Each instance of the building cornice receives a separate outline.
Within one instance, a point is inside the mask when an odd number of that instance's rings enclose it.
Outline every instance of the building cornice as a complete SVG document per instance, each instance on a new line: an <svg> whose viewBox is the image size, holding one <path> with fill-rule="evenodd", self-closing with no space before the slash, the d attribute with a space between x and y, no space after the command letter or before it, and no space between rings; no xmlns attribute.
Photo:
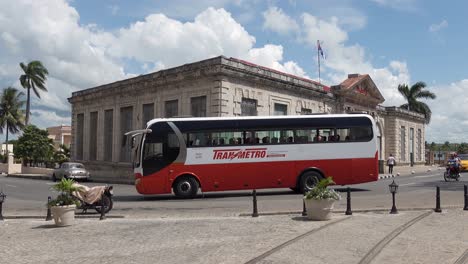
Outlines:
<svg viewBox="0 0 468 264"><path fill-rule="evenodd" d="M67 99L71 104L80 101L86 98L91 99L98 94L101 96L108 93L113 95L117 92L135 92L138 89L144 89L149 85L164 85L198 78L201 76L217 76L221 78L224 76L241 77L257 81L262 81L266 82L271 86L279 87L285 89L298 91L299 90L310 92L314 95L333 100L333 95L327 92L328 87L311 80L281 72L240 60L232 58L227 58L223 56L213 58L173 68L139 76L79 91L72 93L72 97ZM115 90L120 88L120 91Z"/></svg>
<svg viewBox="0 0 468 264"><path fill-rule="evenodd" d="M385 114L387 116L401 117L424 123L425 121L425 116L422 114L415 112L403 109L399 107L394 106L388 107L384 107L380 106L378 109L381 114Z"/></svg>

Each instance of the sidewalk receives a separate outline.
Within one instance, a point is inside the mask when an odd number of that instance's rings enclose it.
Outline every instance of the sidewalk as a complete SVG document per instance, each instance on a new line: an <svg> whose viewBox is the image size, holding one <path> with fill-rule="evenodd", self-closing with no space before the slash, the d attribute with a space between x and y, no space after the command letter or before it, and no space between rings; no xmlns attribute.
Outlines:
<svg viewBox="0 0 468 264"><path fill-rule="evenodd" d="M11 263L81 263L85 262L102 263L251 263L431 263L466 263L468 259L468 228L466 224L468 212L460 209L446 210L438 214L431 211L408 211L393 215L386 213L354 213L351 217L336 213L330 221L307 221L300 215L261 216L257 218L247 217L214 217L196 218L110 219L102 221L95 219L76 219L75 225L56 229L51 221L10 219L0 222L0 231L2 239L0 246L0 258Z"/></svg>
<svg viewBox="0 0 468 264"><path fill-rule="evenodd" d="M426 172L437 171L441 170L442 167L427 165L416 165L412 167L408 165L406 166L396 166L393 168L393 177L406 176L413 175L411 174ZM391 178L392 176L392 175L388 173L388 166L386 166L384 172L385 170L385 173L379 174L379 179Z"/></svg>

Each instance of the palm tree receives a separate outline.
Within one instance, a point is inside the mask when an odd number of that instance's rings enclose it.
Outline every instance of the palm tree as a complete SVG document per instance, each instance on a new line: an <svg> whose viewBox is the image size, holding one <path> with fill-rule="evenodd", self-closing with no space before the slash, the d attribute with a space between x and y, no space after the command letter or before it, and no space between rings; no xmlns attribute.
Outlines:
<svg viewBox="0 0 468 264"><path fill-rule="evenodd" d="M430 121L432 112L426 103L418 101L418 99L435 99L436 95L429 91L422 91L427 85L423 82L417 82L409 88L407 84L402 84L398 85L398 91L403 95L407 102L407 103L400 106L402 108L419 113L424 114L425 118L425 122L428 124Z"/></svg>
<svg viewBox="0 0 468 264"><path fill-rule="evenodd" d="M4 127L6 131L6 153L8 156L8 143L9 133L13 134L19 132L24 126L24 112L23 107L26 101L22 100L24 93L20 92L15 88L11 87L3 89L0 99L0 133L4 134L3 133Z"/></svg>
<svg viewBox="0 0 468 264"><path fill-rule="evenodd" d="M43 65L40 61L31 61L26 65L21 62L20 66L24 72L24 74L20 76L20 82L23 88L27 89L27 97L26 114L25 125L29 125L30 105L30 91L32 87L32 89L38 98L41 98L38 90L47 91L46 87L44 85L48 75L48 71Z"/></svg>

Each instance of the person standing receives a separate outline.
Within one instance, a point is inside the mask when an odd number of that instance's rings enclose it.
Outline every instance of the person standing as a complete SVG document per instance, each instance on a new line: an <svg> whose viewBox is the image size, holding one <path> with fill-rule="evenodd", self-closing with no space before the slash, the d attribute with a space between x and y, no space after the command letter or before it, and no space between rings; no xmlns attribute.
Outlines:
<svg viewBox="0 0 468 264"><path fill-rule="evenodd" d="M387 162L389 173L390 174L393 176L393 166L397 164L396 163L395 159L392 154L390 154L388 160L387 158Z"/></svg>

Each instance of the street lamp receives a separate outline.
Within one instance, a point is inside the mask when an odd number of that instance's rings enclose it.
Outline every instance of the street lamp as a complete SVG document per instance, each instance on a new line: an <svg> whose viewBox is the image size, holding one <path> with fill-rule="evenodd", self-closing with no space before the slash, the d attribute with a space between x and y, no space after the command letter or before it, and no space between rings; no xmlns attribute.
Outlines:
<svg viewBox="0 0 468 264"><path fill-rule="evenodd" d="M0 191L0 221L5 220L3 219L2 210L2 206L4 201L6 197L6 195L2 192L4 191Z"/></svg>
<svg viewBox="0 0 468 264"><path fill-rule="evenodd" d="M398 185L393 180L391 184L389 185L389 189L392 194L393 205L391 210L390 213L391 214L396 214L398 213L397 209L395 205L395 194L396 194L398 189Z"/></svg>

